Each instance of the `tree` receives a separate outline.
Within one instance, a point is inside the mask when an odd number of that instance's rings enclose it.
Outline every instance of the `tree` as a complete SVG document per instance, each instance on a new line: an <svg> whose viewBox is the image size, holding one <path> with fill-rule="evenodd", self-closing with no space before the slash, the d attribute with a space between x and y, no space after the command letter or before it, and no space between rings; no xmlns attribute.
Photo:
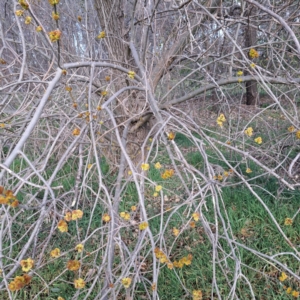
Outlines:
<svg viewBox="0 0 300 300"><path fill-rule="evenodd" d="M300 135L297 101L299 90L298 66L300 52L298 22L298 3L282 1L273 6L252 0L242 1L240 6L227 1L155 1L87 0L83 1L57 0L41 1L13 0L1 7L0 38L0 145L1 150L0 197L2 221L0 251L0 266L4 280L0 286L7 299L13 299L13 292L26 289L32 276L37 287L31 296L36 299L49 292L51 297L66 296L76 299L132 299L141 294L148 299L159 299L162 273L175 275L183 297L190 296L199 300L202 294L208 298L256 298L256 288L248 269L261 274L261 265L252 265L241 255L245 250L257 259L299 280L299 275L282 261L291 253L299 262L299 251L282 228L263 196L272 194L264 184L270 178L276 183L278 195L285 189L295 190L297 186L298 142ZM268 215L276 231L289 249L274 254L246 243L248 231L243 228L241 240L237 240L235 228L224 194L236 187L244 187ZM187 230L196 226L207 248L210 273L209 289L195 282L189 283L177 270L194 264L201 257L185 239L192 243ZM247 104L255 104L259 92L267 98L265 107L247 111L242 100L246 92ZM292 224L299 211L285 222ZM246 293L238 287L247 283ZM47 271L56 264L54 275ZM269 111L276 107L276 118ZM261 279L268 281L268 275L262 274Z"/></svg>

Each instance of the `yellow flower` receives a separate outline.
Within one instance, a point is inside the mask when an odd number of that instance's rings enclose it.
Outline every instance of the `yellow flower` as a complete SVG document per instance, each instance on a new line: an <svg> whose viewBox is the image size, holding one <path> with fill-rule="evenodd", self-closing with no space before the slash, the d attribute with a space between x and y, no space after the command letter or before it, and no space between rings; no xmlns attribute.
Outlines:
<svg viewBox="0 0 300 300"><path fill-rule="evenodd" d="M75 279L74 282L74 286L76 289L80 289L85 287L85 281L81 278L77 278L79 279Z"/></svg>
<svg viewBox="0 0 300 300"><path fill-rule="evenodd" d="M135 206L131 206L131 211L136 211L137 209L137 207Z"/></svg>
<svg viewBox="0 0 300 300"><path fill-rule="evenodd" d="M260 137L258 137L253 140L258 144L262 144L262 138Z"/></svg>
<svg viewBox="0 0 300 300"><path fill-rule="evenodd" d="M67 263L67 269L71 271L77 271L80 267L81 264L80 263L78 260L69 260Z"/></svg>
<svg viewBox="0 0 300 300"><path fill-rule="evenodd" d="M284 222L284 225L287 226L291 226L293 224L293 220L290 218L286 218Z"/></svg>
<svg viewBox="0 0 300 300"><path fill-rule="evenodd" d="M178 231L180 230L175 227L174 226L172 231L174 236L177 237L178 236L180 231Z"/></svg>
<svg viewBox="0 0 300 300"><path fill-rule="evenodd" d="M288 131L290 132L294 132L296 130L294 126L290 126L289 128L288 126Z"/></svg>
<svg viewBox="0 0 300 300"><path fill-rule="evenodd" d="M167 179L173 176L174 174L174 170L172 169L166 169L168 170L164 170L166 171L161 175L162 179Z"/></svg>
<svg viewBox="0 0 300 300"><path fill-rule="evenodd" d="M190 222L190 227L193 228L197 227L196 226L196 223L193 221Z"/></svg>
<svg viewBox="0 0 300 300"><path fill-rule="evenodd" d="M192 216L194 220L195 221L199 221L200 215L200 213L196 212L192 214Z"/></svg>
<svg viewBox="0 0 300 300"><path fill-rule="evenodd" d="M249 57L253 59L254 58L258 58L259 57L259 53L254 49L252 49L254 48L250 49L249 53Z"/></svg>
<svg viewBox="0 0 300 300"><path fill-rule="evenodd" d="M128 77L132 79L134 79L135 75L135 72L133 71L129 71L128 73Z"/></svg>
<svg viewBox="0 0 300 300"><path fill-rule="evenodd" d="M67 212L64 217L64 219L68 222L72 220L72 213L71 212Z"/></svg>
<svg viewBox="0 0 300 300"><path fill-rule="evenodd" d="M110 81L111 77L110 79L110 76L105 76L105 80L107 81Z"/></svg>
<svg viewBox="0 0 300 300"><path fill-rule="evenodd" d="M58 229L62 232L66 232L68 231L68 227L67 223L63 220L60 220L57 227L58 227Z"/></svg>
<svg viewBox="0 0 300 300"><path fill-rule="evenodd" d="M52 258L56 258L59 257L61 253L59 248L57 248L53 249L50 253L50 255Z"/></svg>
<svg viewBox="0 0 300 300"><path fill-rule="evenodd" d="M41 32L42 31L42 27L41 26L37 26L36 28L36 32Z"/></svg>
<svg viewBox="0 0 300 300"><path fill-rule="evenodd" d="M54 6L55 5L59 4L59 1L61 0L49 0L49 3Z"/></svg>
<svg viewBox="0 0 300 300"><path fill-rule="evenodd" d="M251 63L250 66L251 68L255 68L256 67L255 63Z"/></svg>
<svg viewBox="0 0 300 300"><path fill-rule="evenodd" d="M80 129L76 128L75 128L72 133L72 135L76 136L80 135Z"/></svg>
<svg viewBox="0 0 300 300"><path fill-rule="evenodd" d="M243 71L239 70L237 73L237 76L242 76L243 75Z"/></svg>
<svg viewBox="0 0 300 300"><path fill-rule="evenodd" d="M155 188L155 191L158 192L162 190L162 186L161 185L157 185Z"/></svg>
<svg viewBox="0 0 300 300"><path fill-rule="evenodd" d="M20 264L22 268L22 271L27 272L28 272L33 268L34 264L34 260L33 260L30 258L26 259L28 260L21 260Z"/></svg>
<svg viewBox="0 0 300 300"><path fill-rule="evenodd" d="M101 94L102 96L106 96L107 95L107 91L102 91Z"/></svg>
<svg viewBox="0 0 300 300"><path fill-rule="evenodd" d="M158 192L154 192L153 195L153 197L157 197L158 196Z"/></svg>
<svg viewBox="0 0 300 300"><path fill-rule="evenodd" d="M291 294L293 297L298 298L299 297L299 293L300 292L293 290Z"/></svg>
<svg viewBox="0 0 300 300"><path fill-rule="evenodd" d="M84 245L82 244L77 244L75 248L76 252L77 250L79 254L80 253L83 251L84 247Z"/></svg>
<svg viewBox="0 0 300 300"><path fill-rule="evenodd" d="M62 70L62 75L66 76L65 75L67 74L67 70L65 69Z"/></svg>
<svg viewBox="0 0 300 300"><path fill-rule="evenodd" d="M24 11L22 10L16 10L15 12L16 16L20 17L21 16L23 15Z"/></svg>
<svg viewBox="0 0 300 300"><path fill-rule="evenodd" d="M216 121L219 126L222 127L223 127L223 123L227 120L226 119L223 113L221 113L217 119L217 121Z"/></svg>
<svg viewBox="0 0 300 300"><path fill-rule="evenodd" d="M148 163L144 163L141 165L141 169L144 171L150 170L149 169L150 167Z"/></svg>
<svg viewBox="0 0 300 300"><path fill-rule="evenodd" d="M25 24L27 25L31 24L32 18L29 16L28 15L25 19Z"/></svg>
<svg viewBox="0 0 300 300"><path fill-rule="evenodd" d="M102 33L101 31L97 37L99 39L105 38L106 36L106 35L105 31L102 31Z"/></svg>
<svg viewBox="0 0 300 300"><path fill-rule="evenodd" d="M248 127L244 132L247 136L251 137L253 134L253 128L252 127Z"/></svg>
<svg viewBox="0 0 300 300"><path fill-rule="evenodd" d="M52 14L52 18L56 21L60 19L58 18L60 18L58 13L55 13L53 10Z"/></svg>
<svg viewBox="0 0 300 300"><path fill-rule="evenodd" d="M19 0L19 3L23 9L28 10L29 6L30 5L26 2L28 1L23 0Z"/></svg>
<svg viewBox="0 0 300 300"><path fill-rule="evenodd" d="M246 173L251 173L253 171L249 168L247 168L246 171Z"/></svg>
<svg viewBox="0 0 300 300"><path fill-rule="evenodd" d="M130 288L129 287L132 281L132 279L128 277L126 277L121 280L122 285L126 288Z"/></svg>
<svg viewBox="0 0 300 300"><path fill-rule="evenodd" d="M110 222L111 218L106 212L102 217L102 221L106 223Z"/></svg>
<svg viewBox="0 0 300 300"><path fill-rule="evenodd" d="M154 166L155 168L156 169L161 169L162 167L160 163L161 162L157 162L157 164L156 162Z"/></svg>
<svg viewBox="0 0 300 300"><path fill-rule="evenodd" d="M13 281L9 283L8 288L9 290L13 292L22 289L22 288L30 283L32 277L30 275L26 274L22 275L24 276L16 276Z"/></svg>
<svg viewBox="0 0 300 300"><path fill-rule="evenodd" d="M282 272L280 278L279 276L279 280L282 282L285 281L288 277L285 272Z"/></svg>
<svg viewBox="0 0 300 300"><path fill-rule="evenodd" d="M0 128L5 128L5 124L4 123L0 123Z"/></svg>
<svg viewBox="0 0 300 300"><path fill-rule="evenodd" d="M66 86L65 89L66 91L71 92L72 91L72 87L70 86Z"/></svg>
<svg viewBox="0 0 300 300"><path fill-rule="evenodd" d="M128 170L128 175L132 175L132 171L130 170Z"/></svg>
<svg viewBox="0 0 300 300"><path fill-rule="evenodd" d="M59 296L57 299L58 300L66 300L64 298Z"/></svg>
<svg viewBox="0 0 300 300"><path fill-rule="evenodd" d="M127 212L121 212L120 215L120 217L127 221L130 220L130 214Z"/></svg>
<svg viewBox="0 0 300 300"><path fill-rule="evenodd" d="M290 287L288 287L286 291L287 294L290 294L292 292L292 288Z"/></svg>
<svg viewBox="0 0 300 300"><path fill-rule="evenodd" d="M203 295L202 294L201 290L193 290L192 296L193 294L193 300L201 300Z"/></svg>
<svg viewBox="0 0 300 300"><path fill-rule="evenodd" d="M51 42L55 42L59 40L61 36L61 32L58 28L57 30L52 31L48 33L49 37Z"/></svg>
<svg viewBox="0 0 300 300"><path fill-rule="evenodd" d="M141 222L143 223L139 224L139 230L144 230L148 227L148 223L146 222Z"/></svg>
<svg viewBox="0 0 300 300"><path fill-rule="evenodd" d="M296 138L299 139L300 139L300 131L299 129L296 133Z"/></svg>
<svg viewBox="0 0 300 300"><path fill-rule="evenodd" d="M81 219L83 215L83 212L80 210L73 210L72 213L72 220L74 220Z"/></svg>
<svg viewBox="0 0 300 300"><path fill-rule="evenodd" d="M239 83L243 82L243 79L242 78L238 78L237 82L238 80L238 84Z"/></svg>
<svg viewBox="0 0 300 300"><path fill-rule="evenodd" d="M175 138L175 133L171 132L168 134L168 139L170 140L174 140Z"/></svg>

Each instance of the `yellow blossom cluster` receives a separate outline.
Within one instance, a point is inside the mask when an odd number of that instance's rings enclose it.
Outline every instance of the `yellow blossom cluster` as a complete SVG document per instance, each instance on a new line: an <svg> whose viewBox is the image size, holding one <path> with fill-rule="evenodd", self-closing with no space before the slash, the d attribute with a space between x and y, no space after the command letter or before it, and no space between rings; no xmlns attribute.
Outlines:
<svg viewBox="0 0 300 300"><path fill-rule="evenodd" d="M80 129L79 128L75 128L72 132L72 135L76 136L80 135Z"/></svg>
<svg viewBox="0 0 300 300"><path fill-rule="evenodd" d="M50 5L54 5L52 6L59 4L60 0L49 0Z"/></svg>
<svg viewBox="0 0 300 300"><path fill-rule="evenodd" d="M156 162L154 166L155 168L156 169L161 169L162 167L160 163L161 162L157 162L157 164Z"/></svg>
<svg viewBox="0 0 300 300"><path fill-rule="evenodd" d="M68 230L68 226L67 222L72 221L79 219L81 219L83 215L83 212L80 210L74 210L70 212L65 213L64 220L60 220L57 227L62 232L67 232Z"/></svg>
<svg viewBox="0 0 300 300"><path fill-rule="evenodd" d="M240 70L237 72L237 76L243 76L243 72L244 71Z"/></svg>
<svg viewBox="0 0 300 300"><path fill-rule="evenodd" d="M27 25L31 24L32 18L29 16L28 15L25 19L25 24Z"/></svg>
<svg viewBox="0 0 300 300"><path fill-rule="evenodd" d="M258 137L253 140L258 144L262 144L262 138L260 137Z"/></svg>
<svg viewBox="0 0 300 300"><path fill-rule="evenodd" d="M21 260L20 264L22 268L23 273L24 272L28 272L33 268L34 264L34 260L30 258L29 258L25 260Z"/></svg>
<svg viewBox="0 0 300 300"><path fill-rule="evenodd" d="M126 277L122 279L121 282L122 284L126 289L129 288L130 284L131 286L132 279L128 277Z"/></svg>
<svg viewBox="0 0 300 300"><path fill-rule="evenodd" d="M168 140L174 140L175 138L175 133L173 132L169 132L168 135Z"/></svg>
<svg viewBox="0 0 300 300"><path fill-rule="evenodd" d="M259 53L253 48L252 47L249 51L249 57L253 59L256 58L260 57L259 56Z"/></svg>
<svg viewBox="0 0 300 300"><path fill-rule="evenodd" d="M135 72L133 71L129 71L128 73L128 77L132 79L134 79L135 75Z"/></svg>
<svg viewBox="0 0 300 300"><path fill-rule="evenodd" d="M80 289L85 287L85 281L81 278L77 278L79 279L75 279L74 282L74 286L76 289Z"/></svg>
<svg viewBox="0 0 300 300"><path fill-rule="evenodd" d="M53 249L50 253L50 255L52 258L56 258L59 257L61 253L59 248L57 248Z"/></svg>
<svg viewBox="0 0 300 300"><path fill-rule="evenodd" d="M14 208L18 206L19 205L19 201L16 198L16 197L11 190L5 190L1 185L0 188L0 204L3 204L8 205Z"/></svg>
<svg viewBox="0 0 300 300"><path fill-rule="evenodd" d="M59 14L53 11L52 13L52 17L55 21L59 20L60 16L59 18Z"/></svg>
<svg viewBox="0 0 300 300"><path fill-rule="evenodd" d="M173 269L173 264L168 258L164 252L158 248L155 248L154 251L155 256L160 262L161 263L166 263L166 264L169 269Z"/></svg>
<svg viewBox="0 0 300 300"><path fill-rule="evenodd" d="M221 113L218 117L216 123L217 121L217 124L221 127L223 127L223 123L227 120L226 119L223 113Z"/></svg>
<svg viewBox="0 0 300 300"><path fill-rule="evenodd" d="M24 12L23 10L16 10L15 12L16 16L20 17L23 16Z"/></svg>
<svg viewBox="0 0 300 300"><path fill-rule="evenodd" d="M300 294L298 291L292 289L292 287L288 287L287 289L284 285L284 289L286 289L286 293L289 294L291 294L294 298L298 298ZM282 283L283 282L287 279L288 279L288 277L286 273L284 272L283 271L279 277L279 279Z"/></svg>
<svg viewBox="0 0 300 300"><path fill-rule="evenodd" d="M174 170L172 169L168 169L164 171L161 176L162 179L166 179L171 178L174 174Z"/></svg>
<svg viewBox="0 0 300 300"><path fill-rule="evenodd" d="M141 164L141 168L144 172L145 171L149 170L150 167L148 163L143 163Z"/></svg>
<svg viewBox="0 0 300 300"><path fill-rule="evenodd" d="M201 290L193 290L192 296L193 294L193 300L202 300L203 295Z"/></svg>
<svg viewBox="0 0 300 300"><path fill-rule="evenodd" d="M42 30L42 26L37 26L36 28L36 32L41 32Z"/></svg>
<svg viewBox="0 0 300 300"><path fill-rule="evenodd" d="M84 245L82 244L77 244L75 248L75 250L79 253L81 253L83 251L84 247Z"/></svg>
<svg viewBox="0 0 300 300"><path fill-rule="evenodd" d="M299 129L296 133L296 138L299 139L300 139L300 131Z"/></svg>
<svg viewBox="0 0 300 300"><path fill-rule="evenodd" d="M290 126L289 128L288 126L288 131L290 132L294 132L296 130L294 126Z"/></svg>
<svg viewBox="0 0 300 300"><path fill-rule="evenodd" d="M293 219L289 218L286 218L284 222L284 225L287 226L291 226L293 223Z"/></svg>
<svg viewBox="0 0 300 300"><path fill-rule="evenodd" d="M130 214L127 212L122 212L119 214L121 218L127 221L130 220Z"/></svg>
<svg viewBox="0 0 300 300"><path fill-rule="evenodd" d="M61 36L61 32L58 28L57 30L52 31L48 33L49 37L51 42L55 42L59 40Z"/></svg>
<svg viewBox="0 0 300 300"><path fill-rule="evenodd" d="M102 221L106 223L110 222L111 218L109 215L110 214L105 213L102 217Z"/></svg>
<svg viewBox="0 0 300 300"><path fill-rule="evenodd" d="M83 212L80 210L74 210L70 212L65 213L64 219L68 222L72 220L73 221L79 219L81 219L83 215Z"/></svg>
<svg viewBox="0 0 300 300"><path fill-rule="evenodd" d="M27 1L23 0L19 0L19 4L23 9L28 10L29 9L29 5Z"/></svg>
<svg viewBox="0 0 300 300"><path fill-rule="evenodd" d="M142 230L140 231L147 229L148 225L148 223L147 222L143 222L139 224L139 230Z"/></svg>
<svg viewBox="0 0 300 300"><path fill-rule="evenodd" d="M8 288L9 290L13 292L22 289L22 288L30 283L32 277L30 275L26 274L25 274L21 276L16 276L13 281L9 283Z"/></svg>
<svg viewBox="0 0 300 300"><path fill-rule="evenodd" d="M253 134L253 128L252 127L248 127L244 132L247 136L251 137Z"/></svg>
<svg viewBox="0 0 300 300"><path fill-rule="evenodd" d="M77 271L80 267L81 263L77 260L69 260L67 263L67 269L71 271Z"/></svg>
<svg viewBox="0 0 300 300"><path fill-rule="evenodd" d="M99 39L105 38L106 36L106 35L105 31L102 31L102 33L101 31L97 37Z"/></svg>
<svg viewBox="0 0 300 300"><path fill-rule="evenodd" d="M181 258L180 260L176 261L173 262L174 267L178 268L182 268L184 265L189 266L187 265L191 265L192 259L193 258L191 254L189 254L186 256Z"/></svg>

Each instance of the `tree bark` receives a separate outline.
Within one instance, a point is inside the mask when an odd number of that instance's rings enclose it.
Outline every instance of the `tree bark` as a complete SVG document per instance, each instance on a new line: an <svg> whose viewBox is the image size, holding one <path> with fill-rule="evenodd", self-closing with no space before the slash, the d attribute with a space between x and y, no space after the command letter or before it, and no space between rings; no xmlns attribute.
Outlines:
<svg viewBox="0 0 300 300"><path fill-rule="evenodd" d="M257 31L256 27L257 23L255 21L257 17L256 16L256 8L252 6L248 7L249 10L248 15L248 25L245 29L245 47L248 48L248 53L250 48L254 47L257 43ZM246 87L246 104L249 105L256 105L258 101L258 93L257 82L255 81L249 81L245 83Z"/></svg>

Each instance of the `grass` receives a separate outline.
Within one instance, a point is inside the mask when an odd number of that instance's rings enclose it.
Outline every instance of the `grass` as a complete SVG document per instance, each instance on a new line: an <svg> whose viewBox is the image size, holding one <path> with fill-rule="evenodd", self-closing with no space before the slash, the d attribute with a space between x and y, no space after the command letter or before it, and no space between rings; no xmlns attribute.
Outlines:
<svg viewBox="0 0 300 300"><path fill-rule="evenodd" d="M202 221L197 221L194 228L190 224L196 203L183 204L187 196L176 175L166 181L161 178L161 170L156 170L151 163L151 168L147 174L148 178L157 184L163 185L164 203L161 208L161 198L153 196L154 186L147 183L144 193L147 212L150 218L149 225L158 247L160 245L161 225L164 229L162 248L172 263L191 253L193 257L191 264L178 268L169 269L166 265L152 260L150 243L146 243L140 252L141 259L144 259L145 267L140 273L150 284L136 283L134 299L143 300L151 290L152 275L151 270L154 262L160 269L157 290L160 299L170 300L191 299L190 293L197 288L203 292L203 299L216 299L211 283L213 279L212 258L212 246ZM82 195L86 200L83 207L84 217L77 221L70 221L68 233L61 233L56 230L51 239L42 258L42 267L36 271L31 284L16 294L16 299L31 299L43 289L38 299L51 300L60 296L67 300L78 294L78 298L83 300L92 282L87 283L86 289L76 291L72 283L74 278L85 277L97 267L102 265L109 228L100 218L108 209L100 199L106 196L101 194L95 206L93 202L99 185L97 177L91 171L88 178L92 192L88 189ZM221 211L216 220L214 204L210 193L206 195L206 209L202 208L202 215L207 221L212 232L219 231L218 249L219 249L215 273L216 279L221 295L226 299L230 293L230 286L227 282L232 282L237 261L233 259L231 244L224 237L229 225L232 231L231 239L245 246L269 255L274 255L281 252L291 252L291 248L281 235L263 206L243 184L223 188L217 203ZM250 183L254 191L259 195L289 239L295 245L299 245L300 239L299 214L295 219L292 226L284 226L284 220L293 216L299 207L300 191L283 190L279 199L276 195L279 187L278 181L270 176L263 176L262 170L253 161L243 161L241 156L233 155L224 148L220 148L227 160L237 164L237 170L247 178L253 179ZM283 268L271 261L253 254L242 246L234 245L235 252L241 265L241 272L250 282L256 299L293 299L284 291L284 286L300 291L300 284L290 276L283 284L278 280ZM18 214L17 209L9 211L14 221L10 229L12 240L7 239L3 245L2 257L16 257L26 241L26 236L21 241L17 241L37 218L29 210ZM186 161L199 170L204 170L204 158L196 151L192 140L178 132L174 141L184 153ZM69 159L59 172L53 187L62 185L65 195L74 188L78 160ZM129 251L133 250L140 234L135 226L124 221L119 232L123 242ZM122 195L119 211L130 211L132 205L137 205L138 197L134 183L129 182ZM237 281L236 294L239 299L251 299L250 288L242 277ZM275 258L299 275L298 261L292 256L285 254ZM47 230L53 220L44 224L46 229L39 232L35 252L37 256L48 236ZM221 165L225 169L229 168L210 146L206 149L210 163ZM109 163L102 157L101 166L106 182L113 183L116 174L109 174ZM66 270L66 262L71 259L80 259L82 266L80 273ZM116 277L121 275L122 252L116 248L114 265ZM82 256L73 249L85 236L89 236ZM104 285L104 273L97 282L89 299L92 299ZM27 166L21 159L16 159L13 167L16 172L23 172ZM164 153L160 152L154 162L160 161L168 169L171 161L166 158ZM61 249L63 255L55 260L50 257L50 251L57 247ZM52 162L45 173L45 178L49 178L56 162ZM140 211L130 213L134 221L140 222ZM32 194L38 193L38 199L42 198L44 194L36 189L27 187ZM26 201L25 193L21 191L17 196L20 201ZM180 230L180 235L175 237L173 233L174 227ZM122 288L119 299L125 299L125 289ZM2 260L5 265L14 263L7 258ZM210 137L219 138L217 134L210 133ZM253 173L245 174L247 166ZM222 223L221 216L225 219L225 229ZM56 191L56 197L60 196L61 191ZM199 134L194 133L194 137L201 138ZM191 182L187 182L188 187L192 188ZM22 275L21 269L15 275ZM60 220L56 215L55 224ZM3 299L9 299L6 294ZM59 200L64 203L65 198ZM135 270L129 270L134 274Z"/></svg>

